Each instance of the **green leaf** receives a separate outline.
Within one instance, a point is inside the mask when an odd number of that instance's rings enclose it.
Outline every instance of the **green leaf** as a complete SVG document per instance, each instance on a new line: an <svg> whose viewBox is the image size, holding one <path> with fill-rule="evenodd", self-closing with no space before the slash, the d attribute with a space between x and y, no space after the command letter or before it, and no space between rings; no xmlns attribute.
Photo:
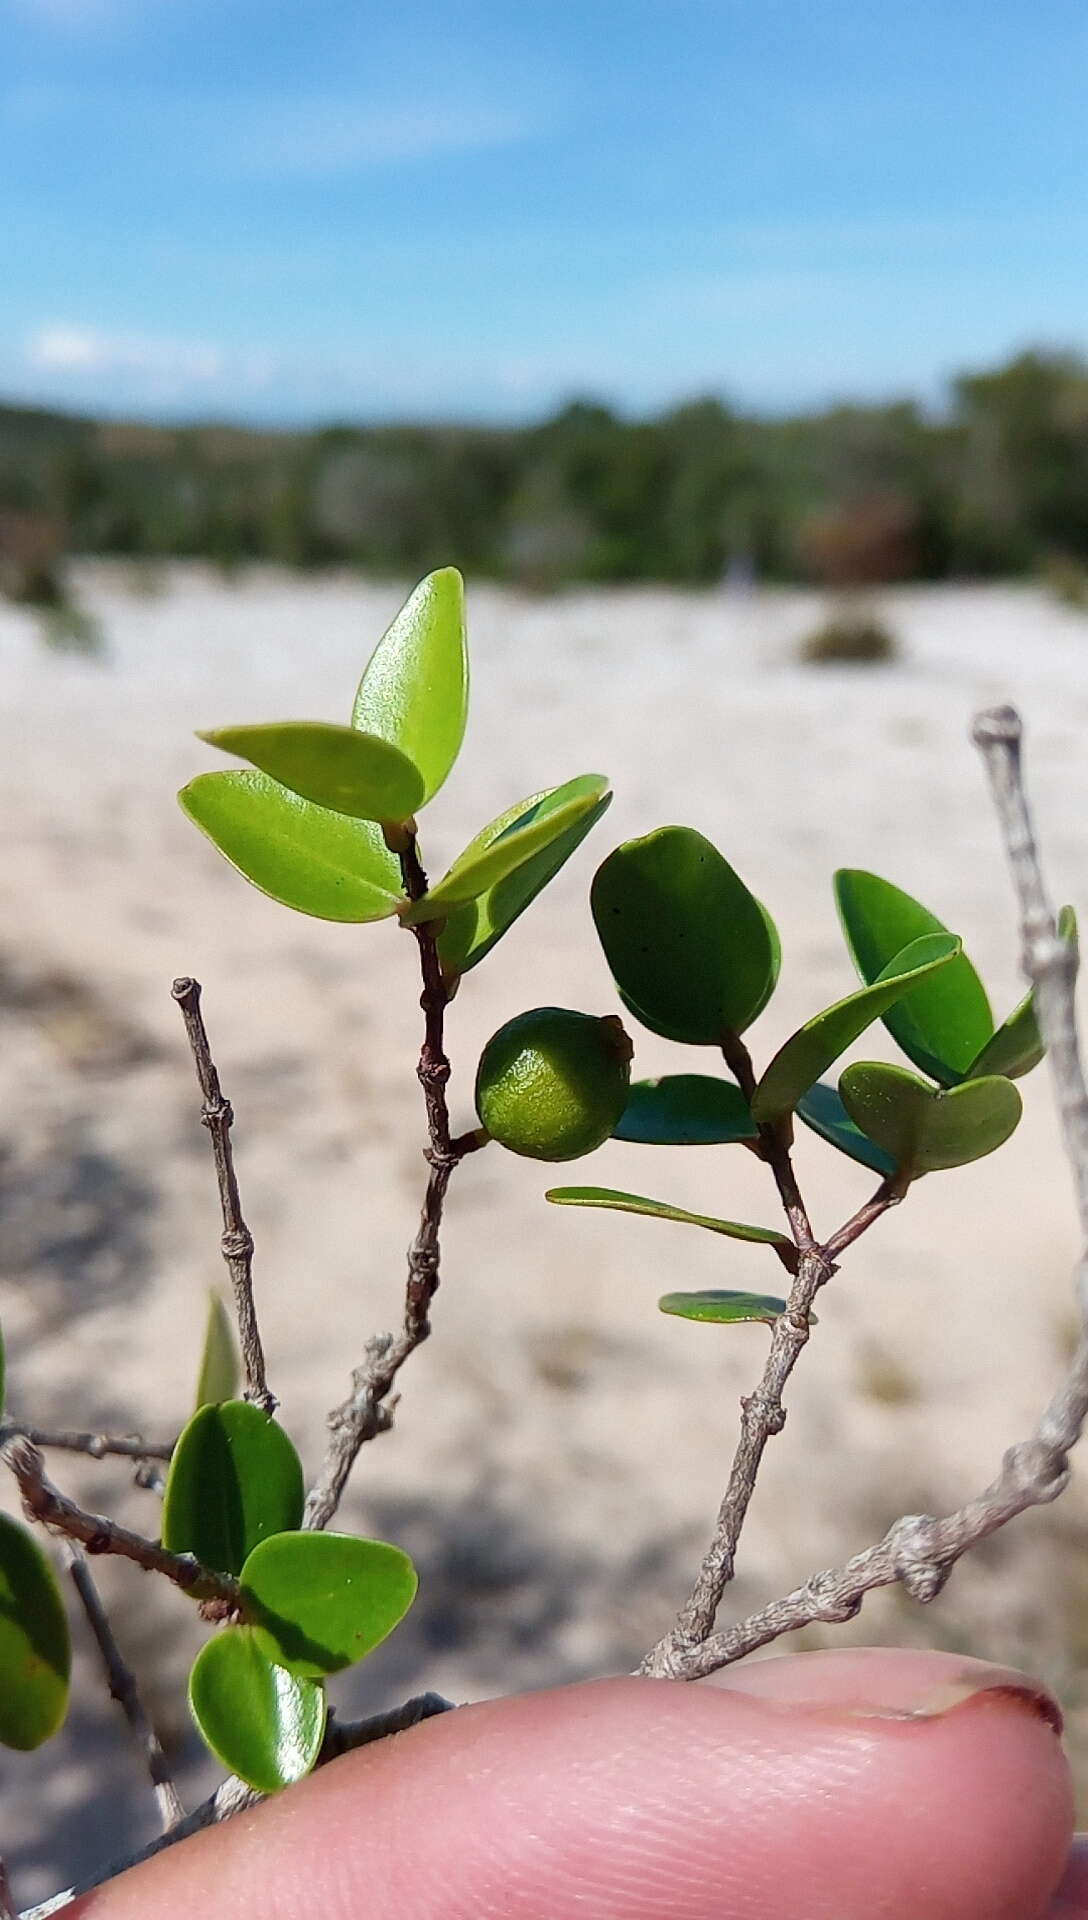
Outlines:
<svg viewBox="0 0 1088 1920"><path fill-rule="evenodd" d="M379 826L314 806L259 771L240 770L200 775L181 790L178 797L182 808L228 859L256 887L284 905L321 919L361 924L393 916L403 902L399 864L385 845Z"/></svg>
<svg viewBox="0 0 1088 1920"><path fill-rule="evenodd" d="M1033 987L1014 1011L998 1029L973 1062L965 1078L971 1079L994 1074L1010 1078L1021 1078L1039 1064L1045 1052L1035 1013L1035 991ZM1077 943L1076 915L1072 907L1064 906L1058 915L1058 933L1063 939Z"/></svg>
<svg viewBox="0 0 1088 1920"><path fill-rule="evenodd" d="M1023 1108L1019 1092L1010 1080L997 1076L967 1081L948 1090L936 1090L902 1067L864 1061L845 1068L838 1087L849 1117L879 1146L895 1158L901 1171L913 1178L926 1173L968 1164L994 1151L1008 1139L1018 1123Z"/></svg>
<svg viewBox="0 0 1088 1920"><path fill-rule="evenodd" d="M756 1140L757 1131L742 1091L730 1081L690 1073L640 1081L631 1086L627 1107L613 1135L614 1139L657 1145L703 1145Z"/></svg>
<svg viewBox="0 0 1088 1920"><path fill-rule="evenodd" d="M659 1311L694 1321L721 1324L757 1322L772 1326L785 1310L787 1303L781 1298L747 1292L708 1289L691 1292L672 1292L661 1297L658 1302ZM810 1322L815 1324L815 1316L810 1316Z"/></svg>
<svg viewBox="0 0 1088 1920"><path fill-rule="evenodd" d="M796 1267L796 1250L792 1242L775 1230L693 1213L669 1204L622 1191L587 1186L553 1189L546 1192L545 1198L555 1204L615 1210L698 1226L733 1239L772 1246L789 1271Z"/></svg>
<svg viewBox="0 0 1088 1920"><path fill-rule="evenodd" d="M212 1289L209 1293L209 1307L195 1402L196 1410L207 1404L216 1404L233 1399L237 1391L240 1374L239 1358L232 1320L220 1296Z"/></svg>
<svg viewBox="0 0 1088 1920"><path fill-rule="evenodd" d="M451 910L498 888L500 884L592 813L599 813L600 804L608 792L608 780L603 776L590 774L577 777L523 805L524 811L487 839L488 827L469 845L439 882L422 897L403 918L410 925L445 916Z"/></svg>
<svg viewBox="0 0 1088 1920"><path fill-rule="evenodd" d="M323 722L285 722L223 728L201 732L198 737L230 754L246 760L291 791L318 806L340 814L371 821L400 822L410 819L423 799L424 782L417 768L399 749L377 735Z"/></svg>
<svg viewBox="0 0 1088 1920"><path fill-rule="evenodd" d="M61 1595L52 1569L34 1538L19 1523L0 1513L0 1744L23 1752L35 1749L51 1737L63 1723L68 1704L71 1655L69 1629Z"/></svg>
<svg viewBox="0 0 1088 1920"><path fill-rule="evenodd" d="M711 843L690 828L667 827L618 848L599 869L590 892L593 916L611 971L627 1007L651 1030L682 1043L720 1045L727 1034L743 1032L764 1004L774 979L774 946L765 911Z"/></svg>
<svg viewBox="0 0 1088 1920"><path fill-rule="evenodd" d="M770 943L770 966L764 990L757 1003L749 1021L749 1025L753 1024L766 1007L774 992L780 976L782 957L781 939L777 925L763 904L756 901L764 920Z"/></svg>
<svg viewBox="0 0 1088 1920"><path fill-rule="evenodd" d="M417 586L374 651L359 684L352 716L352 727L377 735L397 747L418 769L424 781L423 802L434 797L456 761L463 739L467 715L468 671L463 578L453 567L432 572Z"/></svg>
<svg viewBox="0 0 1088 1920"><path fill-rule="evenodd" d="M265 1656L249 1627L228 1625L205 1644L192 1666L189 1683L189 1701L194 1720L207 1745L227 1769L260 1793L272 1794L306 1776L313 1767L322 1745L326 1716L325 1690L319 1682L294 1676Z"/></svg>
<svg viewBox="0 0 1088 1920"><path fill-rule="evenodd" d="M253 1404L233 1399L220 1405L205 1405L194 1414L178 1439L169 1468L162 1515L162 1543L173 1552L193 1554L204 1567L231 1575L238 1574L255 1546L265 1537L299 1526L304 1500L302 1468L294 1446L282 1428Z"/></svg>
<svg viewBox="0 0 1088 1920"><path fill-rule="evenodd" d="M262 1651L296 1675L313 1677L342 1669L366 1657L397 1626L412 1604L419 1583L412 1562L401 1550L389 1544L336 1533L301 1531L282 1533L258 1546L247 1559L241 1578L242 1603Z"/></svg>
<svg viewBox="0 0 1088 1920"><path fill-rule="evenodd" d="M922 936L897 955L872 984L848 996L804 1024L779 1050L759 1081L752 1100L752 1116L758 1125L772 1126L793 1112L800 1098L877 1017L948 964L961 952L960 940L949 934Z"/></svg>
<svg viewBox="0 0 1088 1920"><path fill-rule="evenodd" d="M896 1162L861 1131L850 1118L836 1089L822 1082L808 1089L798 1102L796 1110L799 1118L813 1131L853 1160L887 1178L896 1172Z"/></svg>
<svg viewBox="0 0 1088 1920"><path fill-rule="evenodd" d="M563 866L611 804L612 793L604 793L557 835L475 900L452 908L438 937L437 946L444 976L448 983L477 966ZM546 814L556 803L556 797L581 783L572 781L568 786L539 793L509 809L480 833L462 858L475 849L489 848L504 832L520 825L529 815ZM596 776L582 776L583 780L595 782Z"/></svg>
<svg viewBox="0 0 1088 1920"><path fill-rule="evenodd" d="M986 993L972 963L961 953L952 963L882 1015L886 1027L916 1066L947 1087L962 1079L993 1032L993 1020ZM894 958L912 942L926 935L949 932L931 912L902 890L870 872L845 869L835 875L836 900L847 943L862 979L871 985Z"/></svg>

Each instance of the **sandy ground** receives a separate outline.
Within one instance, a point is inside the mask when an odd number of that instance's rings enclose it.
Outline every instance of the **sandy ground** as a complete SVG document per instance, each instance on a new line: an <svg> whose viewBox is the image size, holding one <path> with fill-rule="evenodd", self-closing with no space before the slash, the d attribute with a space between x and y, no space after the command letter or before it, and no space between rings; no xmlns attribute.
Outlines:
<svg viewBox="0 0 1088 1920"><path fill-rule="evenodd" d="M214 1188L171 977L196 974L223 1080L237 1110L236 1147L274 1387L309 1467L366 1335L395 1321L423 1177L414 946L393 927L338 928L287 913L244 884L180 815L173 790L217 758L191 736L195 727L290 716L346 718L359 669L403 594L399 586L252 576L233 588L195 570L140 596L119 570L88 568L79 587L107 642L102 662L47 652L33 616L0 608L3 707L0 965L0 1270L13 1412L43 1422L175 1431L190 1401L208 1286L220 1280ZM1002 1013L1019 994L1010 890L967 724L977 705L1013 697L1030 723L1030 775L1055 891L1088 910L1088 622L1029 589L965 588L889 592L880 603L903 643L897 665L855 670L799 667L795 643L821 613L816 596L612 591L533 601L481 585L469 597L476 688L464 758L425 822L424 855L437 872L490 815L523 794L591 768L614 778L616 804L562 876L464 987L449 1017L454 1124L470 1125L473 1064L488 1033L526 1005L616 1009L585 902L593 866L621 839L678 820L711 836L777 915L786 949L782 988L751 1038L764 1059L797 1022L854 985L829 893L836 864L872 866L918 893L964 935ZM412 1623L335 1695L346 1707L387 1703L425 1685L461 1698L628 1666L665 1625L685 1590L723 1486L741 1394L758 1375L767 1336L665 1320L654 1306L665 1287L777 1285L772 1256L676 1226L547 1208L545 1171L494 1149L460 1169L450 1200L434 1338L406 1369L395 1431L363 1454L346 1518L415 1552L423 1593ZM929 1177L844 1265L790 1391L790 1421L767 1460L731 1606L741 1612L876 1537L901 1510L942 1510L982 1483L1040 1406L1069 1345L1075 1225L1043 1076L1035 1077L1021 1131L1000 1155L960 1174ZM1080 1744L1088 1593L1084 1490L1078 1487L965 1565L926 1614L890 1595L870 1603L851 1637L928 1640L1039 1666L1064 1694ZM67 1731L36 1757L4 1756L2 1837L26 1901L152 1830L150 1801L84 1649ZM183 1663L196 1642L187 1603L112 1565L102 1578L192 1795L208 1780L185 1724ZM608 1144L576 1176L775 1224L764 1171L740 1149L674 1151ZM866 1195L871 1179L807 1136L798 1159L819 1225L829 1229ZM128 1491L123 1472L54 1456L63 1483L155 1530L151 1496ZM638 1033L638 1070L713 1070L705 1056Z"/></svg>

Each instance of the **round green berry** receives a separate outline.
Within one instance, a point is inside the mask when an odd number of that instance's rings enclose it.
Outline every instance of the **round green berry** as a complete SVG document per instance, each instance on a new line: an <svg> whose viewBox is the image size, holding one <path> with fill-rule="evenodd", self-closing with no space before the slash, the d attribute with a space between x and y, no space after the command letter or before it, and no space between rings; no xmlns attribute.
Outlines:
<svg viewBox="0 0 1088 1920"><path fill-rule="evenodd" d="M530 1010L507 1023L489 1040L480 1059L476 1084L476 1101L479 1118L490 1136L515 1153L545 1161L571 1160L591 1152L611 1136L628 1102L632 1045L618 1017L596 1017L565 1009L548 1007Z"/></svg>

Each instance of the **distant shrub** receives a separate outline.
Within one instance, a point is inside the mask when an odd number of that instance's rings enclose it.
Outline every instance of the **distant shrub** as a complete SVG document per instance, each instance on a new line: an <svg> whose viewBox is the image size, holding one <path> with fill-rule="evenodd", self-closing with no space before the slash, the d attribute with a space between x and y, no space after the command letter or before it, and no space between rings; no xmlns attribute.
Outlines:
<svg viewBox="0 0 1088 1920"><path fill-rule="evenodd" d="M105 653L105 643L101 628L93 616L68 599L59 604L43 608L40 628L42 643L52 652L77 654L86 658L101 659Z"/></svg>
<svg viewBox="0 0 1088 1920"><path fill-rule="evenodd" d="M913 577L919 567L915 509L906 501L888 498L873 498L814 517L802 531L801 547L809 568L818 580L833 588L871 585Z"/></svg>
<svg viewBox="0 0 1088 1920"><path fill-rule="evenodd" d="M0 595L18 605L48 608L60 607L64 599L60 537L56 523L44 514L3 509L0 513Z"/></svg>
<svg viewBox="0 0 1088 1920"><path fill-rule="evenodd" d="M806 664L880 664L894 661L899 651L895 636L887 626L872 613L844 607L809 634L801 643L798 657Z"/></svg>
<svg viewBox="0 0 1088 1920"><path fill-rule="evenodd" d="M1072 556L1060 555L1050 558L1043 570L1043 580L1053 597L1065 606L1077 611L1088 612L1088 566Z"/></svg>

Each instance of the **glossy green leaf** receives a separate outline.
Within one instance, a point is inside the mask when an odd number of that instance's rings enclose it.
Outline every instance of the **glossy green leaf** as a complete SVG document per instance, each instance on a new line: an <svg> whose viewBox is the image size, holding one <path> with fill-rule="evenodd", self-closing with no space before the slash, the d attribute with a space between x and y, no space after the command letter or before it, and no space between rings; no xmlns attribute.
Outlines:
<svg viewBox="0 0 1088 1920"><path fill-rule="evenodd" d="M753 1024L768 1004L777 986L780 975L782 958L781 938L775 922L762 902L757 902L764 920L770 945L770 964L764 989L755 1006L748 1024Z"/></svg>
<svg viewBox="0 0 1088 1920"><path fill-rule="evenodd" d="M846 1067L838 1085L843 1102L852 1120L912 1177L973 1162L995 1150L1012 1134L1019 1120L1023 1103L1012 1081L997 1076L967 1081L948 1090L936 1090L905 1069L880 1063L864 1062Z"/></svg>
<svg viewBox="0 0 1088 1920"><path fill-rule="evenodd" d="M872 984L843 999L810 1020L790 1037L772 1060L756 1087L750 1110L757 1125L774 1125L793 1112L800 1098L872 1022L906 994L913 991L961 953L960 941L952 935L940 934L921 937L896 956Z"/></svg>
<svg viewBox="0 0 1088 1920"><path fill-rule="evenodd" d="M366 1657L399 1623L413 1603L418 1583L413 1563L401 1550L387 1543L327 1532L285 1532L263 1542L249 1556L241 1577L242 1603L262 1651L296 1675L312 1677L342 1669Z"/></svg>
<svg viewBox="0 0 1088 1920"><path fill-rule="evenodd" d="M1039 1064L1045 1052L1035 1013L1035 993L1033 987L987 1043L973 1062L966 1077L974 1078L995 1074L1010 1078L1021 1078ZM1077 924L1074 909L1065 905L1058 915L1058 933L1064 940L1077 942Z"/></svg>
<svg viewBox="0 0 1088 1920"><path fill-rule="evenodd" d="M295 1676L265 1656L251 1628L228 1625L207 1642L195 1660L189 1679L189 1705L202 1738L225 1767L260 1793L272 1794L308 1775L319 1754L325 1730L326 1706L324 1689L320 1682Z"/></svg>
<svg viewBox="0 0 1088 1920"><path fill-rule="evenodd" d="M558 834L476 899L451 909L438 937L438 951L445 979L451 982L480 963L572 855L611 804L612 793L604 793ZM563 792L562 787L530 797L494 820L472 843L472 848L490 846L504 830L516 826L538 808L544 811L553 803L555 795Z"/></svg>
<svg viewBox="0 0 1088 1920"><path fill-rule="evenodd" d="M209 1307L196 1393L195 1408L231 1400L236 1396L240 1375L240 1364L233 1322L221 1297L213 1288L209 1296Z"/></svg>
<svg viewBox="0 0 1088 1920"><path fill-rule="evenodd" d="M786 1300L777 1297L745 1292L706 1289L692 1292L670 1292L658 1300L659 1310L667 1314L699 1322L719 1324L732 1324L751 1322L773 1325L786 1308ZM810 1321L815 1322L815 1316L810 1316Z"/></svg>
<svg viewBox="0 0 1088 1920"><path fill-rule="evenodd" d="M894 1158L868 1138L848 1116L837 1089L822 1082L810 1087L797 1103L796 1113L809 1128L853 1160L885 1177L892 1175L897 1170Z"/></svg>
<svg viewBox="0 0 1088 1920"><path fill-rule="evenodd" d="M621 1191L587 1186L551 1189L544 1196L554 1204L615 1210L697 1226L733 1239L771 1246L791 1272L796 1265L796 1250L792 1242L775 1230L693 1213L664 1202Z"/></svg>
<svg viewBox="0 0 1088 1920"><path fill-rule="evenodd" d="M35 1749L51 1737L63 1723L68 1703L71 1654L69 1630L63 1602L53 1571L36 1540L19 1523L0 1513L0 1744L23 1752Z"/></svg>
<svg viewBox="0 0 1088 1920"><path fill-rule="evenodd" d="M251 1403L235 1400L204 1406L194 1414L178 1439L169 1468L162 1515L162 1542L170 1551L193 1554L207 1568L231 1575L239 1574L248 1556L262 1539L300 1525L304 1499L302 1467L292 1442L280 1426Z"/></svg>
<svg viewBox="0 0 1088 1920"><path fill-rule="evenodd" d="M446 916L451 910L498 888L506 879L561 838L588 815L597 811L609 788L606 777L590 774L578 777L528 803L522 803L525 810L482 844L488 828L468 846L438 883L404 917L407 925Z"/></svg>
<svg viewBox="0 0 1088 1920"><path fill-rule="evenodd" d="M961 953L954 961L882 1015L885 1026L915 1065L946 1087L960 1081L993 1032L993 1020L985 990L971 962ZM894 958L911 943L922 936L949 932L935 915L902 890L870 872L845 869L835 875L836 901L847 942L862 979L871 985Z"/></svg>
<svg viewBox="0 0 1088 1920"><path fill-rule="evenodd" d="M377 735L349 727L320 722L285 722L223 728L201 732L198 737L230 754L246 760L297 795L326 810L369 821L403 822L411 818L424 797L424 782L417 768L399 749Z"/></svg>
<svg viewBox="0 0 1088 1920"><path fill-rule="evenodd" d="M178 799L185 812L250 882L274 899L298 911L334 922L363 923L391 917L403 902L399 864L385 845L380 826L314 806L260 771L240 770L200 775L179 792Z"/></svg>
<svg viewBox="0 0 1088 1920"><path fill-rule="evenodd" d="M729 1081L689 1073L632 1083L627 1107L612 1137L624 1141L661 1145L703 1145L755 1140L758 1133L741 1089Z"/></svg>
<svg viewBox="0 0 1088 1920"><path fill-rule="evenodd" d="M653 1031L684 1043L719 1045L729 1033L742 1033L765 1003L774 974L774 946L765 911L717 850L700 834L684 827L667 827L618 848L599 869L590 892L593 916L613 977L630 1011Z"/></svg>
<svg viewBox="0 0 1088 1920"><path fill-rule="evenodd" d="M352 726L391 742L418 768L424 783L423 801L430 800L443 784L456 759L463 740L467 715L468 665L462 576L452 567L432 572L417 586L374 651L362 677L354 703Z"/></svg>

